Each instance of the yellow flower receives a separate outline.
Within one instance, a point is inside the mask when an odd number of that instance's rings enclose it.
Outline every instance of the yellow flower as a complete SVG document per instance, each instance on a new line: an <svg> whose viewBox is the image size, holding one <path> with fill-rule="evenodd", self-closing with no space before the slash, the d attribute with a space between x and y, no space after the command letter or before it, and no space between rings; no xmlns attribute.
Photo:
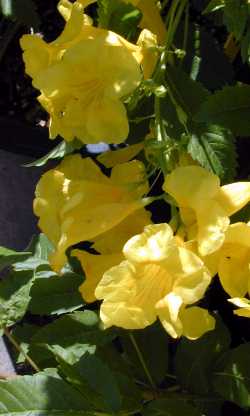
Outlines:
<svg viewBox="0 0 250 416"><path fill-rule="evenodd" d="M233 299L228 299L228 301L235 305L239 307L239 309L234 310L234 314L235 314L242 317L246 317L250 318L250 300L245 298L231 298Z"/></svg>
<svg viewBox="0 0 250 416"><path fill-rule="evenodd" d="M149 200L148 198L142 199L142 195L148 192L148 185L145 179L144 165L138 161L134 161L115 166L112 171L110 179L105 176L90 158L82 159L78 154L64 158L60 165L44 174L38 183L36 190L36 197L34 201L34 212L39 218L39 226L55 246L55 251L51 257L51 266L59 272L67 259L65 253L67 248L82 241L91 241L100 235L114 227L135 211L142 208Z"/></svg>
<svg viewBox="0 0 250 416"><path fill-rule="evenodd" d="M206 256L218 250L222 245L225 239L225 233L230 223L229 217L240 209L250 201L250 182L240 182L234 183L220 187L220 180L216 175L198 166L185 166L177 168L166 177L163 189L175 199L179 207L181 218L187 230L187 235L188 239L195 239L198 243L198 249L201 256Z"/></svg>
<svg viewBox="0 0 250 416"><path fill-rule="evenodd" d="M20 43L24 51L24 59L27 73L32 77L34 87L41 90L39 100L42 105L50 114L50 137L55 138L59 133L66 141L71 141L76 137L84 143L94 143L102 141L110 143L120 143L128 137L129 128L125 106L122 102L122 98L132 93L139 84L142 77L138 55L139 47L130 43L114 32L91 26L83 16L83 8L86 2L75 1L72 5L65 1L60 3L59 8L67 20L62 34L52 43L47 44L35 35L27 35L23 36Z"/></svg>
<svg viewBox="0 0 250 416"><path fill-rule="evenodd" d="M94 241L93 247L101 254L99 255L92 254L78 250L73 250L71 253L72 256L76 256L80 261L85 274L85 280L79 289L85 301L90 303L96 300L95 291L97 285L106 271L112 267L120 263L124 258L122 251L122 248L128 239L132 237L136 233L143 231L144 226L150 223L150 213L144 209L140 209L126 218L120 223L112 229L97 237Z"/></svg>
<svg viewBox="0 0 250 416"><path fill-rule="evenodd" d="M131 238L125 245L123 249L125 260L107 271L98 285L95 292L96 298L103 300L100 311L101 318L106 328L113 325L127 329L137 329L144 328L150 325L159 317L166 331L175 338L183 334L189 338L194 339L200 336L205 332L214 328L214 319L202 308L189 306L202 298L210 282L211 278L202 261L194 254L185 248L178 245L171 228L168 224L153 224L145 227L144 232Z"/></svg>

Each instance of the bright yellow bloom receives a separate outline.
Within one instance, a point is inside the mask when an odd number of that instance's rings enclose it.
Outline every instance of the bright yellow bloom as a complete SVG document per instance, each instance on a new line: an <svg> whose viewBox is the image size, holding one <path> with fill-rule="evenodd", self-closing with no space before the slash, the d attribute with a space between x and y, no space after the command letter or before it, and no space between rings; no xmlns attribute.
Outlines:
<svg viewBox="0 0 250 416"><path fill-rule="evenodd" d="M218 250L222 245L225 239L225 233L230 223L229 217L240 209L250 201L250 182L240 182L234 183L220 187L220 181L218 176L198 166L185 166L177 168L166 177L163 189L175 199L179 207L181 218L186 228L188 239L195 239L198 243L198 249L201 256L206 256Z"/></svg>
<svg viewBox="0 0 250 416"><path fill-rule="evenodd" d="M141 209L130 215L112 229L97 237L94 241L93 247L101 254L99 255L92 254L78 250L73 250L71 253L72 256L76 256L80 261L85 274L85 279L86 279L79 289L82 295L84 300L90 303L96 300L95 291L97 285L106 271L112 267L120 263L124 258L122 251L122 249L127 240L137 233L143 231L144 226L150 223L150 213L144 209Z"/></svg>
<svg viewBox="0 0 250 416"><path fill-rule="evenodd" d="M233 299L228 299L228 301L235 305L239 307L239 309L234 310L234 314L235 314L242 317L246 317L250 318L250 300L245 298L231 298Z"/></svg>
<svg viewBox="0 0 250 416"><path fill-rule="evenodd" d="M84 143L96 143L102 141L110 143L120 143L128 137L129 128L125 106L122 102L122 98L133 92L140 82L142 77L140 66L142 55L138 56L139 47L130 43L116 33L103 29L91 26L83 15L83 8L86 2L77 1L72 4L64 0L58 7L67 20L64 30L56 40L48 44L35 35L26 35L21 38L21 45L24 51L24 59L27 73L32 77L34 87L41 90L39 100L42 105L50 114L50 137L55 138L59 133L66 141L71 141L76 137Z"/></svg>
<svg viewBox="0 0 250 416"><path fill-rule="evenodd" d="M185 248L178 245L171 228L168 224L155 224L144 227L144 232L131 238L125 245L123 249L125 260L105 273L95 292L96 298L103 300L100 311L101 318L106 328L113 325L127 329L137 329L144 328L150 325L159 317L166 331L175 338L183 334L189 338L194 339L200 336L205 332L214 328L214 319L202 308L189 306L198 301L202 298L210 282L211 278L202 261L193 253Z"/></svg>
<svg viewBox="0 0 250 416"><path fill-rule="evenodd" d="M138 161L134 161L115 166L109 178L103 174L95 163L89 158L82 159L79 154L64 158L60 165L44 174L38 183L36 190L36 197L34 201L34 212L39 217L39 226L55 246L55 251L51 257L51 265L58 272L67 261L65 253L67 248L82 241L91 241L100 235L116 226L128 216L149 202L147 198L142 199L143 195L148 192L148 185L145 179L144 165Z"/></svg>

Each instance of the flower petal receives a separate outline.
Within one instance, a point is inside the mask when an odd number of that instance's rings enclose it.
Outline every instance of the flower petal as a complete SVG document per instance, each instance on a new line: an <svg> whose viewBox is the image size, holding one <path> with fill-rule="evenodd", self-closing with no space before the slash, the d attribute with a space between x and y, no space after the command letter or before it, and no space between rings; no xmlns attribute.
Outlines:
<svg viewBox="0 0 250 416"><path fill-rule="evenodd" d="M222 245L225 239L225 232L229 225L230 221L223 208L215 200L207 201L206 202L202 201L196 209L198 226L198 234L197 236L199 253L203 256L206 256L214 252L219 249Z"/></svg>
<svg viewBox="0 0 250 416"><path fill-rule="evenodd" d="M129 162L124 163L114 166L111 173L111 181L116 185L122 186L128 188L128 194L130 194L132 198L139 198L144 194L148 193L149 189L148 181L146 180L146 176L145 167L143 163L137 160L134 160Z"/></svg>
<svg viewBox="0 0 250 416"><path fill-rule="evenodd" d="M182 166L184 167L179 167L174 170L168 175L166 176L163 188L166 192L173 196L179 205L183 207L195 208L197 204L202 200L209 200L215 196L219 189L219 178L215 175L208 171L198 166Z"/></svg>
<svg viewBox="0 0 250 416"><path fill-rule="evenodd" d="M124 258L123 253L119 253L108 255L94 255L83 251L77 250L73 250L70 255L77 257L81 263L83 269L86 277L86 279L79 289L82 295L84 300L89 303L96 301L95 290L98 284L102 278L104 273L112 267L120 263Z"/></svg>
<svg viewBox="0 0 250 416"><path fill-rule="evenodd" d="M183 327L183 335L189 339L193 340L199 338L205 333L214 329L216 321L208 312L207 310L196 306L192 307L186 308L180 313L180 319L182 323Z"/></svg>
<svg viewBox="0 0 250 416"><path fill-rule="evenodd" d="M248 283L250 278L249 261L243 262L241 258L239 259L231 257L225 257L220 259L219 265L218 272L221 284L226 292L232 297L241 297L245 296L248 290Z"/></svg>
<svg viewBox="0 0 250 416"><path fill-rule="evenodd" d="M20 41L21 48L24 50L23 57L25 64L25 71L28 75L32 77L36 77L40 72L48 67L50 60L51 51L49 46L43 39L36 35L23 35Z"/></svg>
<svg viewBox="0 0 250 416"><path fill-rule="evenodd" d="M165 258L168 255L168 251L173 249L169 245L170 241L173 240L173 232L171 228L168 224L152 224L154 225L149 225L144 228L144 232L131 238L124 246L123 251L125 257L131 261L138 263L151 262L158 262Z"/></svg>
<svg viewBox="0 0 250 416"><path fill-rule="evenodd" d="M181 297L173 293L169 293L165 298L158 302L157 306L157 313L162 325L163 325L164 329L168 332L171 337L176 338L182 336L182 324L179 318L180 309L183 303Z"/></svg>
<svg viewBox="0 0 250 416"><path fill-rule="evenodd" d="M136 211L123 220L123 221L113 228L97 237L94 241L93 248L102 254L108 254L115 253L122 250L125 243L133 236L143 231L144 227L150 223L150 212L143 209L139 209L141 210Z"/></svg>
<svg viewBox="0 0 250 416"><path fill-rule="evenodd" d="M228 216L232 215L246 205L250 200L250 182L238 182L227 185L221 187L216 199L220 204L223 208Z"/></svg>
<svg viewBox="0 0 250 416"><path fill-rule="evenodd" d="M97 159L98 161L108 168L114 167L115 165L127 162L132 159L144 148L144 144L142 142L131 145L130 145L124 148L113 151L113 150L105 152L98 156Z"/></svg>
<svg viewBox="0 0 250 416"><path fill-rule="evenodd" d="M86 126L88 134L89 135L86 139L86 143L97 143L101 141L104 141L108 143L115 143L117 144L125 141L128 135L129 129L126 110L124 106L118 99L114 99L106 97L102 97L104 98L95 100L90 104L86 110Z"/></svg>
<svg viewBox="0 0 250 416"><path fill-rule="evenodd" d="M96 289L95 294L98 299L104 299L100 311L100 315L105 327L109 327L113 325L127 329L140 329L152 324L156 319L155 305L154 301L149 301L152 295L152 287L156 290L155 294L157 298L159 295L157 287L157 279L152 278L151 270L147 271L142 268L140 272L141 279L138 280L137 273L138 272L130 262L124 261L119 265L112 268L106 272Z"/></svg>

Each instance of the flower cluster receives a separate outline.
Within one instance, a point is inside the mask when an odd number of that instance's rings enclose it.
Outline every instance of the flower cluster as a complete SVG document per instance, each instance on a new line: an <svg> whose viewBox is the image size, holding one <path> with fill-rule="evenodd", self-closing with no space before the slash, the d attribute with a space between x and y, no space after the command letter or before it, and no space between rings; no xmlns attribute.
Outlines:
<svg viewBox="0 0 250 416"><path fill-rule="evenodd" d="M221 186L217 176L198 166L190 166L178 167L166 176L163 188L174 200L179 209L179 224L175 231L167 223L151 224L149 212L143 207L152 199L143 197L149 191L143 164L138 161L119 163L112 168L111 176L107 177L90 158L82 159L78 154L66 158L59 166L45 173L38 184L34 204L35 213L40 217L39 223L40 227L54 244L55 250L51 257L51 266L59 272L67 260L65 252L70 247L82 241L90 241L96 253L75 249L70 253L79 259L86 276L80 290L85 301L92 302L98 299L102 300L101 309L101 318L106 328L113 325L128 329L145 328L159 318L167 332L173 337L184 335L191 339L197 338L205 332L214 328L215 321L208 311L195 304L203 298L213 276L217 273L225 290L236 304L242 308L235 313L248 316L250 308L247 300L243 299L249 290L250 274L249 268L250 258L250 225L242 223L230 224L230 216L244 206L250 199L250 182L242 182Z"/></svg>
<svg viewBox="0 0 250 416"><path fill-rule="evenodd" d="M60 135L67 141L77 138L84 143L97 143L101 141L109 143L120 143L127 139L129 126L125 107L122 100L137 88L143 77L141 65L144 71L144 76L148 77L152 73L157 57L151 47L157 46L157 36L146 29L142 31L136 45L129 42L121 36L111 31L98 27L94 27L90 18L83 13L84 7L93 2L78 0L72 4L69 0L61 0L57 8L66 21L65 28L59 37L51 43L47 43L40 37L36 35L24 35L21 40L21 46L24 51L23 57L27 74L32 77L34 87L40 90L42 94L37 98L41 104L50 115L50 139ZM151 7L156 12L153 3Z"/></svg>
<svg viewBox="0 0 250 416"><path fill-rule="evenodd" d="M189 160L185 166L176 167L164 179L162 199L167 196L175 208L176 216L168 223L153 224L151 218L150 211L145 208L151 201L145 166L141 161L133 159L144 147L142 142L128 147L99 156L98 162L111 169L109 176L103 173L99 165L90 158L83 158L78 154L68 156L57 166L44 174L37 185L33 211L39 218L39 226L53 244L54 250L50 257L51 268L60 273L70 255L79 259L86 278L79 289L86 303L101 300L100 315L105 328L115 325L127 329L138 329L147 327L159 319L167 332L176 339L182 335L194 340L215 327L215 318L202 306L202 300L213 278L217 273L224 289L230 297L229 301L238 307L236 314L250 317L250 302L247 298L250 294L250 223L231 223L230 217L250 202L250 182L239 182L221 186L219 177ZM25 35L21 40L27 72L33 79L33 85L42 91L39 100L50 115L50 136L54 139L58 134L68 141L78 138L84 143L105 142L118 144L127 138L129 126L123 98L131 94L139 85L142 79L151 76L157 58L155 47L158 43L162 45L166 32L154 0L130 0L142 12L141 31L137 44L133 44L114 32L95 26L83 9L94 0L78 0L72 3L67 0L60 0L58 9L66 21L64 32L53 42L48 44L36 35ZM83 242L91 242L91 250L84 250L74 246Z"/></svg>

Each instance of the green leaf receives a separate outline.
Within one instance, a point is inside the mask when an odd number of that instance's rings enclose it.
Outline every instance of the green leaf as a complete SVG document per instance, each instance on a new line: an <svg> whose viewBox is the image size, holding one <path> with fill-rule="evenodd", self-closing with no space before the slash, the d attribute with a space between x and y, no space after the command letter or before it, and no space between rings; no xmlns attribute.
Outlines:
<svg viewBox="0 0 250 416"><path fill-rule="evenodd" d="M244 33L248 18L248 6L246 1L244 0L225 0L224 17L224 22L227 27L228 31L233 33L236 38L236 40L240 40L240 39L243 34Z"/></svg>
<svg viewBox="0 0 250 416"><path fill-rule="evenodd" d="M32 256L29 256L26 260L22 261L17 261L14 265L14 269L18 271L19 270L31 270L36 271L37 268L41 266L46 267L46 270L50 269L48 260L49 254L54 250L53 246L46 236L42 233L38 235L33 237L27 249L32 253Z"/></svg>
<svg viewBox="0 0 250 416"><path fill-rule="evenodd" d="M250 85L238 86L234 86L226 87L210 96L202 105L196 116L197 121L220 125L231 130L236 136L250 136L250 120L249 116L250 110Z"/></svg>
<svg viewBox="0 0 250 416"><path fill-rule="evenodd" d="M94 407L105 412L117 412L121 409L122 400L118 386L114 375L107 365L102 362L99 357L97 357L86 352L78 361L71 365L61 357L59 357L60 368L63 374L67 377L68 381L76 385L80 385L80 390L86 398L90 399Z"/></svg>
<svg viewBox="0 0 250 416"><path fill-rule="evenodd" d="M45 165L49 160L58 159L60 159L69 154L73 153L73 152L76 148L80 148L80 146L82 147L82 142L81 145L77 142L77 140L73 140L75 141L69 143L69 142L64 141L60 142L57 146L44 156L30 163L25 164L22 166L29 167L37 167Z"/></svg>
<svg viewBox="0 0 250 416"><path fill-rule="evenodd" d="M193 124L193 130L187 146L187 150L194 160L197 160L202 166L218 175L224 183L232 182L236 174L237 158L237 154L234 141L234 137L230 131L222 127L214 125L198 124Z"/></svg>
<svg viewBox="0 0 250 416"><path fill-rule="evenodd" d="M81 394L60 378L42 374L38 374L33 376L27 376L19 377L6 381L0 381L0 415L4 416L85 416L93 414L88 403Z"/></svg>
<svg viewBox="0 0 250 416"><path fill-rule="evenodd" d="M27 259L27 257L32 253L28 251L24 252L17 252L13 250L5 248L6 247L0 247L0 270L7 266L12 264L23 259Z"/></svg>
<svg viewBox="0 0 250 416"><path fill-rule="evenodd" d="M15 326L13 332L12 330L12 334L20 346L23 351L27 354L29 351L29 347L30 341L32 337L39 329L39 327L34 325L28 324L22 324L24 325L19 325ZM18 352L15 350L13 350L14 355L15 359L15 362L20 363L26 360L23 354Z"/></svg>
<svg viewBox="0 0 250 416"><path fill-rule="evenodd" d="M34 275L32 271L21 271L17 272L13 271L0 282L0 328L12 325L23 317L27 309L30 298L30 291L33 281Z"/></svg>
<svg viewBox="0 0 250 416"><path fill-rule="evenodd" d="M58 345L64 348L71 347L72 345L82 343L83 348L87 348L98 345L104 345L112 340L114 336L113 332L110 330L102 330L100 327L100 322L96 313L89 310L82 311L78 311L71 314L65 315L40 329L31 340L32 344L39 344Z"/></svg>
<svg viewBox="0 0 250 416"><path fill-rule="evenodd" d="M35 3L31 0L0 0L0 12L7 17L11 18L13 20L17 20L19 23L38 30L40 23L40 18L37 12Z"/></svg>
<svg viewBox="0 0 250 416"><path fill-rule="evenodd" d="M189 74L191 78L200 82L206 88L210 91L214 91L224 86L232 84L234 77L234 71L231 63L225 55L223 47L217 40L211 31L207 31L205 25L199 25L196 23L192 23L189 19L188 33L184 35L184 25L179 25L175 40L177 48L183 48L183 42L184 36L187 36L187 43L185 48L186 54L181 63L181 67Z"/></svg>
<svg viewBox="0 0 250 416"><path fill-rule="evenodd" d="M134 331L132 333L149 371L153 379L156 383L160 383L165 377L168 370L168 336L162 327L158 324L154 324L149 327L142 330ZM128 334L124 331L120 337L126 353L128 362L132 365L133 371L136 377L145 382L148 382L140 361L134 347Z"/></svg>
<svg viewBox="0 0 250 416"><path fill-rule="evenodd" d="M198 110L203 102L207 100L209 96L209 92L202 86L202 84L192 79L181 69L177 67L167 67L165 75L166 79L166 83L169 90L170 96L176 108L178 115L178 106L186 113L187 117L192 118L193 116Z"/></svg>
<svg viewBox="0 0 250 416"><path fill-rule="evenodd" d="M225 0L211 0L204 10L203 13L204 14L206 14L214 12L224 7L225 7Z"/></svg>
<svg viewBox="0 0 250 416"><path fill-rule="evenodd" d="M225 353L219 361L217 362L214 373L214 389L226 400L232 401L241 407L250 408L250 342L242 345Z"/></svg>
<svg viewBox="0 0 250 416"><path fill-rule="evenodd" d="M131 4L127 4L119 0L98 0L98 18L99 26L113 31L127 38L132 38L136 35L137 27L141 18L141 12L137 9Z"/></svg>
<svg viewBox="0 0 250 416"><path fill-rule="evenodd" d="M151 401L149 405L145 407L145 409L142 413L143 416L182 416L180 415L187 416L202 416L202 413L196 408L184 401L182 395L180 395L180 399L160 399Z"/></svg>
<svg viewBox="0 0 250 416"><path fill-rule="evenodd" d="M68 312L71 312L76 309L83 306L83 300L78 289L83 280L81 276L73 273L69 273L61 276L53 276L48 279L40 278L36 278L30 293L31 299L28 308L30 312L34 314L47 315L60 314Z"/></svg>
<svg viewBox="0 0 250 416"><path fill-rule="evenodd" d="M229 333L226 327L217 320L216 329L203 335L200 339L191 341L187 339L182 338L178 346L175 361L175 367L177 378L182 388L190 392L201 395L206 395L211 391L212 375L214 362L219 356L223 352L229 347L230 341Z"/></svg>

